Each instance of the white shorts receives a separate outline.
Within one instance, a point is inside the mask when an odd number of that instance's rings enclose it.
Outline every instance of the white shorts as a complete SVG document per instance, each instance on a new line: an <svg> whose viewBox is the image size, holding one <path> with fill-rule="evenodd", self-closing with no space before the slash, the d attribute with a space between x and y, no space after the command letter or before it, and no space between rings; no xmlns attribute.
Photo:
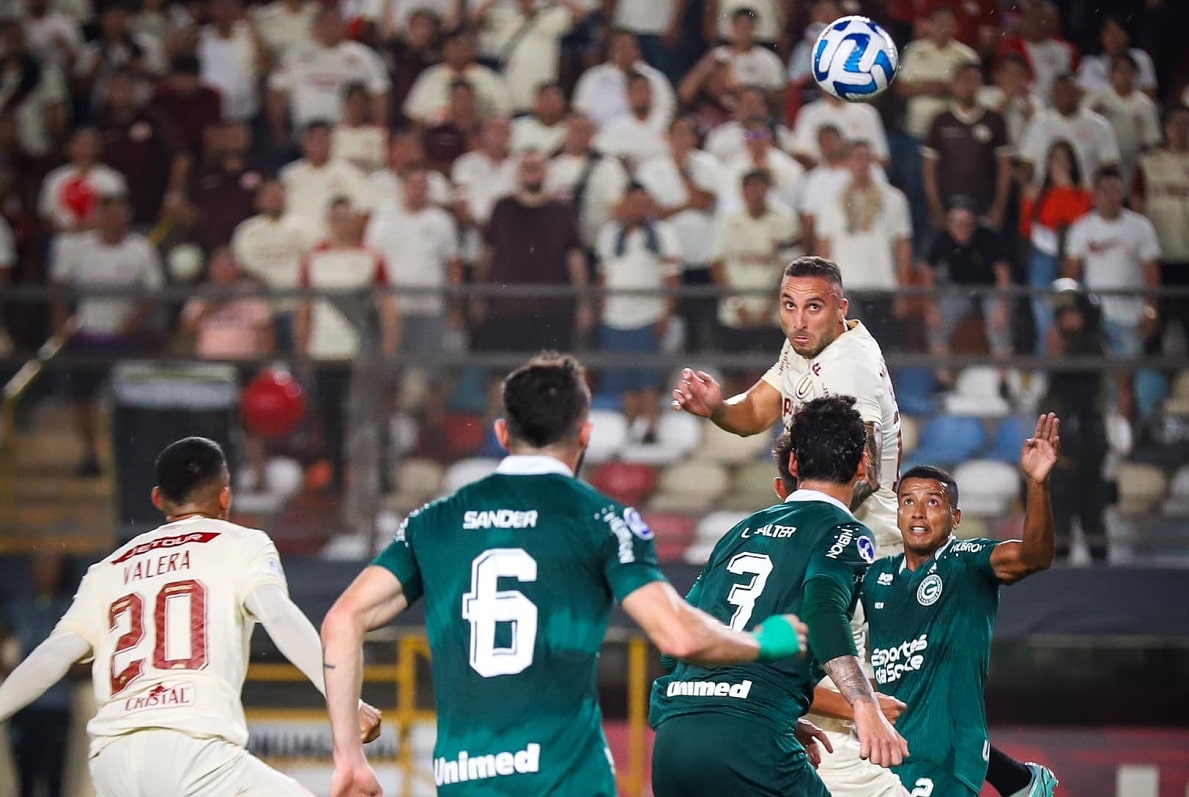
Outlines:
<svg viewBox="0 0 1189 797"><path fill-rule="evenodd" d="M822 761L818 768L817 773L833 797L907 797L907 793L897 776L890 770L860 758L860 743L854 734L825 730L835 751L831 755L822 750Z"/></svg>
<svg viewBox="0 0 1189 797"><path fill-rule="evenodd" d="M198 739L172 730L143 730L115 739L90 760L89 768L98 797L314 797L311 793L291 778L272 769L240 747L220 739Z"/></svg>

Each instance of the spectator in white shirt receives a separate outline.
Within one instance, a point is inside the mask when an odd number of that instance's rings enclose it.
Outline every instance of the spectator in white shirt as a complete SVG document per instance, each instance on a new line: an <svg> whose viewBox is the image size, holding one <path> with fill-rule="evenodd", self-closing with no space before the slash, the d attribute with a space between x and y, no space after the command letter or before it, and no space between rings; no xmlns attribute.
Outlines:
<svg viewBox="0 0 1189 797"><path fill-rule="evenodd" d="M731 83L737 86L757 86L767 91L770 105L776 108L784 108L784 92L786 85L785 70L778 56L770 50L756 43L755 36L756 19L754 11L749 7L739 7L731 15L731 33L728 44L717 47L709 55L728 64Z"/></svg>
<svg viewBox="0 0 1189 797"><path fill-rule="evenodd" d="M211 24L203 26L196 51L202 66L202 78L204 82L219 90L222 96L222 112L224 121L251 121L260 109L259 76L269 71L270 59L266 48L250 19L246 17L240 0L211 0L209 7Z"/></svg>
<svg viewBox="0 0 1189 797"><path fill-rule="evenodd" d="M365 188L366 198L364 208L371 213L386 203L402 201L404 176L412 170L421 170L427 168L426 156L419 137L415 131L403 130L391 134L387 149L387 167L368 175ZM430 199L435 205L446 207L452 203L452 188L447 178L438 171L426 171Z"/></svg>
<svg viewBox="0 0 1189 797"><path fill-rule="evenodd" d="M365 243L380 254L386 262L390 279L398 286L426 289L439 289L461 285L463 276L456 227L453 219L447 212L432 204L427 171L420 167L412 167L404 174L401 201L386 204L372 214L365 234ZM434 293L421 293L396 297L402 325L401 351L423 353L441 351L449 330L463 330L463 318L460 301Z"/></svg>
<svg viewBox="0 0 1189 797"><path fill-rule="evenodd" d="M80 50L83 43L82 30L77 20L51 7L51 0L26 0L26 13L22 21L30 53L34 55L45 65L52 64L64 69L69 69Z"/></svg>
<svg viewBox="0 0 1189 797"><path fill-rule="evenodd" d="M326 121L315 121L307 127L302 140L303 158L287 165L280 171L280 178L286 189L289 213L302 220L318 238L325 234L324 226L331 200L337 197L346 197L354 208L363 207L365 177L359 169L350 163L331 159L331 127Z"/></svg>
<svg viewBox="0 0 1189 797"><path fill-rule="evenodd" d="M744 133L744 125L748 120L758 117L768 119L778 145L782 150L790 151L794 141L792 133L782 124L776 123L771 114L766 91L756 87L743 86L736 89L733 119L715 127L707 134L705 150L724 164L746 152L746 144Z"/></svg>
<svg viewBox="0 0 1189 797"><path fill-rule="evenodd" d="M443 63L430 67L420 74L406 99L403 110L407 117L423 125L437 124L445 118L450 100L450 87L457 80L466 81L474 88L481 116L505 115L510 112L511 104L503 77L498 73L475 62L475 39L473 33L464 29L451 32L443 45Z"/></svg>
<svg viewBox="0 0 1189 797"><path fill-rule="evenodd" d="M1077 51L1071 44L1060 38L1060 12L1051 0L1030 0L1019 4L1022 14L1017 24L1017 34L1005 36L1000 45L1001 52L1014 52L1024 57L1029 65L1035 91L1044 101L1051 102L1054 82L1058 76L1073 71L1077 64Z"/></svg>
<svg viewBox="0 0 1189 797"><path fill-rule="evenodd" d="M602 152L619 157L631 173L641 163L666 151L664 127L660 126L653 111L652 86L646 75L637 73L629 76L628 85L629 113L615 118L604 124L595 142L595 146Z"/></svg>
<svg viewBox="0 0 1189 797"><path fill-rule="evenodd" d="M934 116L946 107L953 70L961 63L979 63L978 53L955 39L956 19L953 9L943 4L936 4L928 16L925 37L912 41L904 48L899 75L893 85L896 91L907 100L906 131L916 139L918 145L927 133Z"/></svg>
<svg viewBox="0 0 1189 797"><path fill-rule="evenodd" d="M270 128L275 142L287 141L287 123L291 122L296 130L302 130L315 120L324 120L332 124L341 119L343 114L342 101L344 88L351 82L362 82L367 86L372 106L371 121L379 123L386 119L387 103L390 81L384 64L373 50L361 44L345 39L346 29L341 13L334 6L321 6L317 13L313 29L313 40L288 50L279 68L269 79L270 94L268 106Z"/></svg>
<svg viewBox="0 0 1189 797"><path fill-rule="evenodd" d="M637 179L655 201L657 218L668 223L677 233L680 251L682 284L707 286L712 283L709 267L713 250L715 212L718 188L721 178L719 162L711 155L698 149L697 129L692 119L678 116L670 125L668 137L669 153L645 161L637 171ZM685 324L687 350L697 351L710 348L713 342L716 300L712 296L683 299L677 308Z"/></svg>
<svg viewBox="0 0 1189 797"><path fill-rule="evenodd" d="M90 109L100 109L107 100L107 84L113 71L119 67L128 67L138 72L146 79L152 81L166 72L166 62L160 43L150 37L132 32L129 26L129 11L126 0L115 0L102 9L99 20L99 37L84 45L74 65L75 91L79 96L90 98Z"/></svg>
<svg viewBox="0 0 1189 797"><path fill-rule="evenodd" d="M845 102L823 92L821 98L805 105L798 114L792 137L791 152L806 168L811 168L822 158L818 146L818 132L823 125L836 126L846 141L865 141L869 143L877 160L884 165L889 161L888 141L882 120L874 107L868 104Z"/></svg>
<svg viewBox="0 0 1189 797"><path fill-rule="evenodd" d="M505 117L495 117L484 121L480 136L480 145L476 150L464 154L455 161L452 171L452 181L455 187L453 211L465 230L464 257L469 263L478 259L481 234L488 223L493 209L498 200L517 191L520 156L514 155L510 148L510 123Z"/></svg>
<svg viewBox="0 0 1189 797"><path fill-rule="evenodd" d="M144 348L143 331L154 304L144 294L162 288L164 280L157 251L145 237L130 232L131 212L123 190L104 192L98 199L94 230L75 235L59 235L51 252L50 278L56 285L84 292L88 289L126 292L124 296L77 297L74 314L79 329L69 344L74 354L102 357L101 364L72 370L66 383L74 403L76 431L83 446L83 458L78 469L79 476L97 476L100 472L97 444L97 406L95 397L106 378L105 366L115 357L132 355ZM69 314L67 305L63 302L54 306L54 327L59 333L63 331Z"/></svg>
<svg viewBox="0 0 1189 797"><path fill-rule="evenodd" d="M793 0L706 0L704 16L706 41L711 42L730 40L732 20L739 9L750 9L755 17L755 39L775 51L786 39L785 28L790 19L795 5ZM782 51L787 51L787 47L781 47Z"/></svg>
<svg viewBox="0 0 1189 797"><path fill-rule="evenodd" d="M1017 53L1008 53L998 57L992 76L992 84L980 88L977 97L979 104L1002 115L1007 125L1009 142L1014 148L1018 148L1032 119L1045 108L1045 104L1030 86L1030 68L1025 58Z"/></svg>
<svg viewBox="0 0 1189 797"><path fill-rule="evenodd" d="M742 205L742 198L736 186L741 186L743 176L757 168L768 173L771 186L767 202L793 217L801 202L801 192L805 171L801 164L774 145L771 129L763 118L754 118L746 123L744 133L746 148L742 154L724 164L724 183L727 187L720 195L721 207L725 210L733 211Z"/></svg>
<svg viewBox="0 0 1189 797"><path fill-rule="evenodd" d="M637 39L643 59L649 64L664 73L667 78L675 83L681 78L684 49L681 40L682 29L687 7L687 0L652 0L648 3L635 0L594 0L593 5L602 5L602 17L610 22L613 27L631 32Z"/></svg>
<svg viewBox="0 0 1189 797"><path fill-rule="evenodd" d="M1104 166L1094 177L1095 209L1074 223L1070 229L1065 250L1064 275L1080 281L1090 291L1127 289L1156 291L1160 286L1160 265L1161 251L1155 229L1147 218L1124 207L1126 193L1118 168ZM1143 354L1145 340L1158 330L1158 304L1155 295L1101 296L1102 323L1112 354L1125 358L1137 357ZM1127 370L1119 374L1118 411L1125 417L1134 418L1133 374Z"/></svg>
<svg viewBox="0 0 1189 797"><path fill-rule="evenodd" d="M906 197L897 189L875 179L873 155L870 146L863 141L850 144L849 165L852 178L838 195L823 205L817 217L815 254L839 263L851 300L851 316L860 319L886 348L901 340L897 320L903 313L902 302L896 300L895 291L910 284L912 269L912 231ZM852 292L872 292L860 300Z"/></svg>
<svg viewBox="0 0 1189 797"><path fill-rule="evenodd" d="M1103 18L1100 34L1102 49L1100 54L1084 56L1080 64L1077 75L1079 85L1090 95L1108 91L1112 82L1110 75L1111 63L1115 57L1128 53L1135 60L1137 71L1135 83L1136 88L1154 98L1157 90L1156 72L1151 57L1143 49L1130 47L1130 39L1127 30L1117 18L1108 16Z"/></svg>
<svg viewBox="0 0 1189 797"><path fill-rule="evenodd" d="M636 38L630 31L614 29L608 33L608 61L586 70L577 82L572 102L574 108L588 114L599 129L614 118L631 113L628 95L628 77L637 72L647 77L652 87L653 109L659 129L664 130L676 110L676 99L671 85L664 74L640 60L640 51Z"/></svg>
<svg viewBox="0 0 1189 797"><path fill-rule="evenodd" d="M532 107L537 88L540 84L557 81L559 74L560 42L586 10L575 0L555 0L554 4L542 5L535 0L483 0L472 13L472 25L484 27L490 32L493 45L498 45L498 61L508 92L513 113L524 113Z"/></svg>
<svg viewBox="0 0 1189 797"><path fill-rule="evenodd" d="M1074 145L1078 158L1080 172L1088 182L1102 166L1119 164L1119 150L1116 134L1108 121L1099 114L1079 104L1080 90L1069 73L1057 78L1053 86L1053 107L1042 111L1034 117L1020 146L1021 177L1024 184L1031 182L1039 185L1043 179L1042 170L1035 167L1043 163L1053 142L1058 139L1065 139Z"/></svg>
<svg viewBox="0 0 1189 797"><path fill-rule="evenodd" d="M299 286L303 258L316 241L308 224L286 212L286 194L284 185L277 178L262 182L255 199L258 214L239 223L232 237L231 246L235 261L244 271L273 291L295 291ZM295 296L277 298L273 303L273 320L277 350L290 355L294 350L293 315L297 302Z"/></svg>
<svg viewBox="0 0 1189 797"><path fill-rule="evenodd" d="M566 134L567 101L562 87L557 82L546 82L538 87L532 113L515 119L512 124L511 147L514 152L524 152L530 150L536 150L548 154L557 153Z"/></svg>
<svg viewBox="0 0 1189 797"><path fill-rule="evenodd" d="M812 55L817 39L825 27L842 16L838 0L815 0L810 7L810 20L804 31L802 38L793 48L789 60L787 74L790 82L805 85L812 85Z"/></svg>
<svg viewBox="0 0 1189 797"><path fill-rule="evenodd" d="M618 159L604 154L592 147L596 129L591 118L580 112L574 112L567 118L567 132L560 152L548 162L545 189L547 194L557 199L569 202L576 210L579 234L583 245L588 249L593 249L599 229L611 219L629 180L628 174Z"/></svg>
<svg viewBox="0 0 1189 797"><path fill-rule="evenodd" d="M275 0L253 9L256 25L267 47L274 63L282 63L290 50L312 43L312 30L319 7L318 3L307 0Z"/></svg>
<svg viewBox="0 0 1189 797"><path fill-rule="evenodd" d="M833 125L827 124L818 128L818 150L820 157L818 164L805 175L798 209L804 240L811 242L815 240L816 216L820 207L832 201L850 181L850 172L847 161L849 149L839 129Z"/></svg>
<svg viewBox="0 0 1189 797"><path fill-rule="evenodd" d="M601 302L599 342L600 351L626 355L659 353L676 309L676 296L671 292L680 286L680 250L677 231L669 224L654 217L654 204L646 189L638 183L631 183L627 188L617 220L609 223L599 231L597 248L600 287L611 291ZM600 382L599 393L622 396L623 410L633 437L640 442L655 442L660 412L660 392L664 375L659 369L621 366L604 369ZM666 287L670 292L653 296L616 295L615 291L652 289L659 291Z"/></svg>
<svg viewBox="0 0 1189 797"><path fill-rule="evenodd" d="M39 214L50 230L70 232L82 230L88 227L100 196L127 193L126 182L122 175L99 161L101 142L98 132L94 128L84 127L76 130L70 140L68 151L71 162L49 172L42 185L39 203Z"/></svg>
<svg viewBox="0 0 1189 797"><path fill-rule="evenodd" d="M1110 70L1110 84L1106 89L1088 97L1086 103L1092 110L1100 114L1109 122L1115 133L1119 155L1118 166L1125 185L1131 185L1140 154L1145 150L1160 144L1162 139L1158 109L1151 97L1136 89L1137 63L1133 56L1126 52L1112 58Z"/></svg>
<svg viewBox="0 0 1189 797"><path fill-rule="evenodd" d="M373 123L370 118L369 96L365 85L361 83L351 83L344 90L344 119L335 126L332 134L331 155L332 159L349 162L366 174L370 174L383 167L387 157L388 127L382 124Z"/></svg>

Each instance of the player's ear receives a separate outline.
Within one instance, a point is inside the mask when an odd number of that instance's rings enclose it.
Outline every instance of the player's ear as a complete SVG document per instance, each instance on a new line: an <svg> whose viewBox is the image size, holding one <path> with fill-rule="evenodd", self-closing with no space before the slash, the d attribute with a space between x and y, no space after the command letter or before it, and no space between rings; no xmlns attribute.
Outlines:
<svg viewBox="0 0 1189 797"><path fill-rule="evenodd" d="M774 490L778 497L782 502L787 499L789 493L782 478L778 476L774 477L773 484Z"/></svg>
<svg viewBox="0 0 1189 797"><path fill-rule="evenodd" d="M218 497L220 508L225 512L229 511L231 506L231 489L229 485L225 485L219 492Z"/></svg>
<svg viewBox="0 0 1189 797"><path fill-rule="evenodd" d="M956 528L960 525L962 514L961 508L952 508L953 528Z"/></svg>
<svg viewBox="0 0 1189 797"><path fill-rule="evenodd" d="M869 452L865 449L859 464L855 475L858 482L867 481L870 462L869 461Z"/></svg>
<svg viewBox="0 0 1189 797"><path fill-rule="evenodd" d="M493 427L498 441L501 447L505 450L510 450L510 437L506 423L503 418L497 418L494 422Z"/></svg>
<svg viewBox="0 0 1189 797"><path fill-rule="evenodd" d="M593 421L589 420L584 421L580 429L578 438L580 446L584 451L587 448L590 442L593 430Z"/></svg>
<svg viewBox="0 0 1189 797"><path fill-rule="evenodd" d="M844 320L847 316L849 305L849 301L846 297L842 297L839 302L839 306L840 314Z"/></svg>
<svg viewBox="0 0 1189 797"><path fill-rule="evenodd" d="M162 494L161 496L160 487L154 486L151 492L151 500L154 507L160 511L164 512Z"/></svg>
<svg viewBox="0 0 1189 797"><path fill-rule="evenodd" d="M790 455L788 465L790 474L799 481L799 465L795 453L791 452Z"/></svg>

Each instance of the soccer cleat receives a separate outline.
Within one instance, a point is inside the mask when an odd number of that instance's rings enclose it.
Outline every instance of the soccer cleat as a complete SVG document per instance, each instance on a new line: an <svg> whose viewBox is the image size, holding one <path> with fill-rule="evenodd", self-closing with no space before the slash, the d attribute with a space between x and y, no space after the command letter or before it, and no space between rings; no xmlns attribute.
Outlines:
<svg viewBox="0 0 1189 797"><path fill-rule="evenodd" d="M1028 786L1009 797L1053 797L1055 789L1059 782L1053 772L1043 765L1026 761L1025 766L1032 772L1032 779Z"/></svg>

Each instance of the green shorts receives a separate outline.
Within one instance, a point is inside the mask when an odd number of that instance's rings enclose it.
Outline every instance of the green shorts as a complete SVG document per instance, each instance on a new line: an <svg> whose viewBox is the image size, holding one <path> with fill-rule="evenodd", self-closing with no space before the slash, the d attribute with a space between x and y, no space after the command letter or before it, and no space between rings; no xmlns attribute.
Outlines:
<svg viewBox="0 0 1189 797"><path fill-rule="evenodd" d="M977 797L981 789L973 788L957 777L952 770L935 762L922 759L918 760L910 759L894 770L911 797Z"/></svg>
<svg viewBox="0 0 1189 797"><path fill-rule="evenodd" d="M829 793L811 765L803 748L790 730L787 734L778 734L765 724L729 715L709 712L672 717L657 727L653 758L652 781L654 797L706 797L710 794L737 797L829 797Z"/></svg>

